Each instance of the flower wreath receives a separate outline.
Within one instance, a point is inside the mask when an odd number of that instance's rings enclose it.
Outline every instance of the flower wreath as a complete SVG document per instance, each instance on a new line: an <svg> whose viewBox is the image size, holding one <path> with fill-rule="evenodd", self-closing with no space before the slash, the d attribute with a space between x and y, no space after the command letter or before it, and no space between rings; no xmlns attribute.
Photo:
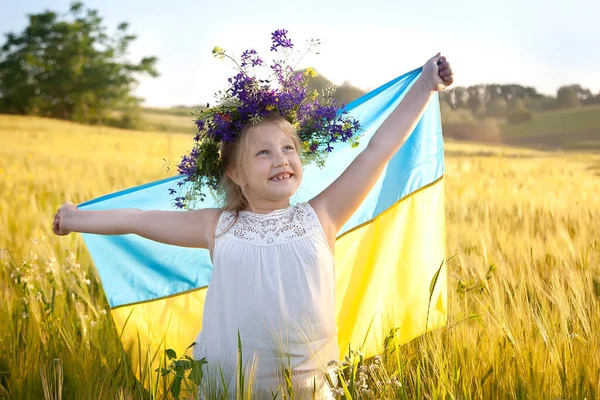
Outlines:
<svg viewBox="0 0 600 400"><path fill-rule="evenodd" d="M218 46L212 52L216 59L230 58L236 65L237 74L228 79L229 85L226 90L217 92L218 105L200 111L195 123L198 129L192 150L181 158L177 171L186 177L177 183L179 190L169 188L169 195L175 195L175 208L191 208L198 200L203 201L206 195L206 189L216 191L223 172L220 148L222 142L235 141L244 126L254 124L275 113L283 117L295 127L302 144L301 156L303 164L314 163L322 168L327 154L333 150L333 144L337 142L349 142L353 146L357 146L361 127L359 122L349 116L343 104L340 108L333 97L334 89L330 86L320 94L315 90L307 93L307 86L310 79L317 74L310 68L298 73L288 62L293 44L287 37L287 30L278 30L272 33L272 50L284 56L283 60L273 62L268 68L270 76L261 80L256 74L257 67L267 67L256 51L251 49L243 52L239 63ZM319 44L319 40L310 40L306 54L311 51Z"/></svg>

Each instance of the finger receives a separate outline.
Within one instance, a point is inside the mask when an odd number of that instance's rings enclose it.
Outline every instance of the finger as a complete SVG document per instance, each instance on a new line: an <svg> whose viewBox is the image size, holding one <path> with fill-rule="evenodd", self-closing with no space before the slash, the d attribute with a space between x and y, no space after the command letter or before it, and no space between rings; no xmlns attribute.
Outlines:
<svg viewBox="0 0 600 400"><path fill-rule="evenodd" d="M440 64L438 64L438 66L439 70L443 70L451 68L450 67L450 63L446 61Z"/></svg>
<svg viewBox="0 0 600 400"><path fill-rule="evenodd" d="M443 78L444 77L452 76L453 75L453 71L451 69L447 69L439 72L439 76Z"/></svg>
<svg viewBox="0 0 600 400"><path fill-rule="evenodd" d="M445 77L442 79L444 83L445 83L447 87L448 86L452 84L454 80L452 76L448 76L450 77Z"/></svg>
<svg viewBox="0 0 600 400"><path fill-rule="evenodd" d="M437 54L428 60L428 62L433 62L437 64L440 58L441 54L439 51Z"/></svg>
<svg viewBox="0 0 600 400"><path fill-rule="evenodd" d="M446 58L445 56L441 56L437 62L438 65L440 65L446 62Z"/></svg>

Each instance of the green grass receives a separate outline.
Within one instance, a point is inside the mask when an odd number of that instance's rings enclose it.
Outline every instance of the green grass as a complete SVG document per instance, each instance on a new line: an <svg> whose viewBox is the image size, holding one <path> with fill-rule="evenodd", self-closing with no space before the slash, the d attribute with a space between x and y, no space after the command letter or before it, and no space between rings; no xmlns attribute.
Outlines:
<svg viewBox="0 0 600 400"><path fill-rule="evenodd" d="M190 114L184 116L176 114L168 114L149 112L142 112L141 115L144 129L151 131L175 133L185 133L194 134L196 131L196 127L194 123L195 117Z"/></svg>
<svg viewBox="0 0 600 400"><path fill-rule="evenodd" d="M536 113L534 114L532 120L528 122L520 124L512 124L506 123L501 126L502 136L507 139L548 135L551 134L569 134L574 132L591 131L600 139L600 106L588 106L586 107Z"/></svg>
<svg viewBox="0 0 600 400"><path fill-rule="evenodd" d="M188 116L199 108L201 106L191 106L187 107L181 106L174 107L167 108L149 107L142 107L142 112L145 113L157 114L166 115L174 115L187 117Z"/></svg>

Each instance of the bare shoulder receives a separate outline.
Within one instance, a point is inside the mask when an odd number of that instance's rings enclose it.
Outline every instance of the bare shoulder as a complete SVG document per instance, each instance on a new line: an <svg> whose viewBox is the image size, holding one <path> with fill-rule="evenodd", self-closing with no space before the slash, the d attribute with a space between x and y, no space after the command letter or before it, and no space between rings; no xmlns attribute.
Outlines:
<svg viewBox="0 0 600 400"><path fill-rule="evenodd" d="M189 217L196 223L200 226L205 227L204 232L206 235L207 239L214 238L219 219L224 209L218 208L203 208L205 209L191 210Z"/></svg>
<svg viewBox="0 0 600 400"><path fill-rule="evenodd" d="M188 215L192 218L202 220L203 222L212 223L216 224L223 210L220 208L204 208L202 209L194 210L190 210Z"/></svg>
<svg viewBox="0 0 600 400"><path fill-rule="evenodd" d="M312 208L315 212L320 223L322 227L332 252L334 251L335 241L337 231L336 227L329 214L327 210L326 205L322 197L317 196L307 202Z"/></svg>
<svg viewBox="0 0 600 400"><path fill-rule="evenodd" d="M199 225L205 227L204 232L206 248L210 251L211 257L213 251L216 234L217 226L221 215L224 209L218 208L207 208L192 211L190 212L194 213L192 218L197 221Z"/></svg>

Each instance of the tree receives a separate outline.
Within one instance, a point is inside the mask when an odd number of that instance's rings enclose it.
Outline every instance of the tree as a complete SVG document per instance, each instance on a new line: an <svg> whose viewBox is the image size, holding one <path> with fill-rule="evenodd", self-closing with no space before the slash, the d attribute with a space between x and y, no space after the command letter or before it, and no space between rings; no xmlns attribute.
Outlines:
<svg viewBox="0 0 600 400"><path fill-rule="evenodd" d="M71 5L68 15L62 17L51 11L29 15L29 25L18 35L12 33L6 34L6 41L0 49L0 112L19 114L33 114L90 123L105 123L113 110L128 110L133 113L138 107L140 100L131 94L140 74L148 74L153 77L158 76L155 66L157 57L144 57L138 64L127 61L128 46L137 36L128 33L128 23L121 23L113 35L109 36L96 10L83 10L82 2L76 2ZM132 118L126 111L123 119Z"/></svg>
<svg viewBox="0 0 600 400"><path fill-rule="evenodd" d="M502 97L497 97L490 102L488 108L488 115L495 118L503 119L507 117L508 111L508 102Z"/></svg>
<svg viewBox="0 0 600 400"><path fill-rule="evenodd" d="M557 106L560 108L568 108L577 107L581 106L582 102L586 100L593 95L591 93L588 89L584 89L579 85L569 85L560 87L557 92Z"/></svg>

